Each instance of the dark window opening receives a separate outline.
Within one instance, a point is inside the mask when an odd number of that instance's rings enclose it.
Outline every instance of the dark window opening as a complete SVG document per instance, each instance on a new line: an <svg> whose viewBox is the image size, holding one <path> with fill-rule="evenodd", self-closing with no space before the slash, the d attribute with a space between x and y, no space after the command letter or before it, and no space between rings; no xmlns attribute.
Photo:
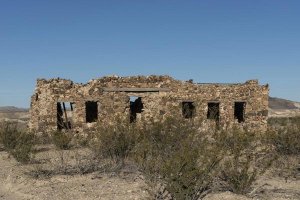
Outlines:
<svg viewBox="0 0 300 200"><path fill-rule="evenodd" d="M239 123L241 123L245 121L245 113L246 103L244 102L235 102L234 107L234 118L238 120Z"/></svg>
<svg viewBox="0 0 300 200"><path fill-rule="evenodd" d="M86 113L86 123L90 123L95 122L98 120L98 103L93 101L87 101L86 103L85 101Z"/></svg>
<svg viewBox="0 0 300 200"><path fill-rule="evenodd" d="M39 97L37 93L36 93L35 97L35 101L38 101Z"/></svg>
<svg viewBox="0 0 300 200"><path fill-rule="evenodd" d="M57 128L58 130L67 129L72 129L73 117L74 103L72 102L57 102Z"/></svg>
<svg viewBox="0 0 300 200"><path fill-rule="evenodd" d="M220 117L219 108L219 103L208 103L207 119L212 119L218 121Z"/></svg>
<svg viewBox="0 0 300 200"><path fill-rule="evenodd" d="M137 113L142 113L143 111L144 106L143 108L142 98L140 97L131 96L130 99L130 123L135 122L137 118Z"/></svg>
<svg viewBox="0 0 300 200"><path fill-rule="evenodd" d="M193 118L193 117L195 114L195 107L193 102L182 102L182 113L183 117L187 119L189 118Z"/></svg>

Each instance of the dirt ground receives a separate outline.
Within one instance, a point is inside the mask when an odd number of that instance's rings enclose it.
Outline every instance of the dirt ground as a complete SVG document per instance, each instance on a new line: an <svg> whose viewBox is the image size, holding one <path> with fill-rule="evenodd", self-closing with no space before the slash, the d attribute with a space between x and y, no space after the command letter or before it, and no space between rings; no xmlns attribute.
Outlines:
<svg viewBox="0 0 300 200"><path fill-rule="evenodd" d="M72 166L80 165L79 161L83 163L86 153L85 151L66 151L62 154L52 148L44 147L34 157L35 163L24 165L18 163L6 152L0 150L0 199L3 200L49 200L70 199L74 200L79 199L101 199L110 200L150 199L149 187L145 182L143 175L136 169L129 167L124 168L118 173L109 170L84 174L71 174L70 170L68 175L57 174L45 177L34 178L30 172L34 171L38 171L42 169L54 170L61 169L63 164L68 162ZM268 172L263 176L254 184L252 192L245 196L241 195L237 195L230 192L215 192L207 195L204 200L242 200L259 199L263 200L267 199L282 200L300 200L300 162L299 167L295 173L287 179L282 176L275 176L273 171Z"/></svg>
<svg viewBox="0 0 300 200"><path fill-rule="evenodd" d="M286 182L284 179L276 177L261 177L256 183L252 192L246 196L234 194L230 192L225 192L213 193L208 195L203 199L208 200L300 200L300 180L291 180Z"/></svg>
<svg viewBox="0 0 300 200"><path fill-rule="evenodd" d="M61 199L65 200L70 199L106 199L110 200L121 199L148 199L147 187L143 179L139 173L135 172L124 172L120 174L108 173L93 173L82 175L58 175L48 178L43 178L35 179L25 173L28 172L35 168L33 164L23 165L18 163L5 152L1 150L0 155L0 199L7 200L41 200L57 200Z"/></svg>

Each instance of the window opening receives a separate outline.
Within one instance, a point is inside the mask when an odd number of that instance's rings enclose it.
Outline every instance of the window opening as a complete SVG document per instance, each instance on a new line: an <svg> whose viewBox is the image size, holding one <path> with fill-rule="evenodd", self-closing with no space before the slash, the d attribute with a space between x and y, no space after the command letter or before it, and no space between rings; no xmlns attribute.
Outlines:
<svg viewBox="0 0 300 200"><path fill-rule="evenodd" d="M86 113L86 123L90 123L95 122L98 120L98 103L94 101L87 101L86 103L85 101Z"/></svg>
<svg viewBox="0 0 300 200"><path fill-rule="evenodd" d="M238 120L239 123L241 123L245 121L245 113L246 103L244 102L235 102L234 107L234 118Z"/></svg>
<svg viewBox="0 0 300 200"><path fill-rule="evenodd" d="M140 113L144 112L143 111L144 105L143 107L142 99L141 97L131 96L130 97L130 123L135 122L137 118L137 114Z"/></svg>
<svg viewBox="0 0 300 200"><path fill-rule="evenodd" d="M58 130L67 129L72 129L73 118L74 104L73 102L57 102L57 126Z"/></svg>
<svg viewBox="0 0 300 200"><path fill-rule="evenodd" d="M182 113L183 117L187 119L189 118L193 118L193 117L195 114L195 107L193 102L182 102Z"/></svg>
<svg viewBox="0 0 300 200"><path fill-rule="evenodd" d="M211 102L209 103L208 104L207 119L212 119L218 121L220 117L219 108L219 103Z"/></svg>

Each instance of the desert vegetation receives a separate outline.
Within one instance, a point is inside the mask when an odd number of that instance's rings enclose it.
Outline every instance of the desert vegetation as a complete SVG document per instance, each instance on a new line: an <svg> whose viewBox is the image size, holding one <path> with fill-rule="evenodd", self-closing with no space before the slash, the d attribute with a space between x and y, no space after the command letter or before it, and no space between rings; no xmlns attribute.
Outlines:
<svg viewBox="0 0 300 200"><path fill-rule="evenodd" d="M30 133L27 133L19 130L17 124L13 123L2 123L0 126L0 141L2 144L4 149L8 152L18 161L22 163L27 163L30 161L33 149L34 143L34 134Z"/></svg>
<svg viewBox="0 0 300 200"><path fill-rule="evenodd" d="M96 172L111 172L118 173L127 165L134 165L143 175L149 186L149 196L158 199L200 199L213 192L220 191L230 191L237 194L250 195L256 189L254 183L267 171L287 179L299 179L300 147L300 118L282 119L269 119L269 130L265 133L250 132L247 128L235 127L226 130L218 129L210 129L210 131L203 131L200 124L196 123L192 120L175 117L170 117L162 120L152 121L142 121L131 123L127 120L119 118L112 123L98 123L95 129L83 135L79 135L70 131L57 131L47 134L43 133L35 134L18 130L17 125L10 123L2 123L0 130L0 140L2 148L22 164L29 164L33 166L26 174L32 178L43 179L59 175L86 174Z"/></svg>

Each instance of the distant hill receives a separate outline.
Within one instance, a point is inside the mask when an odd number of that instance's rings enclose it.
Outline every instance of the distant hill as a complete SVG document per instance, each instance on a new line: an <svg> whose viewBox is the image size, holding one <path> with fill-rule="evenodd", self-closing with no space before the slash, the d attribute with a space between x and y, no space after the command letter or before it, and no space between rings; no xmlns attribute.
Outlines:
<svg viewBox="0 0 300 200"><path fill-rule="evenodd" d="M12 106L2 106L4 107L0 107L0 112L5 112L9 113L16 112L27 112L30 110L25 108L20 108Z"/></svg>
<svg viewBox="0 0 300 200"><path fill-rule="evenodd" d="M294 109L298 109L300 108L299 105L300 103L291 101L289 100L273 97L269 97L269 108L272 109L276 110L279 109L286 109L290 110Z"/></svg>
<svg viewBox="0 0 300 200"><path fill-rule="evenodd" d="M269 117L287 117L300 116L300 103L284 99L272 97L269 97Z"/></svg>

